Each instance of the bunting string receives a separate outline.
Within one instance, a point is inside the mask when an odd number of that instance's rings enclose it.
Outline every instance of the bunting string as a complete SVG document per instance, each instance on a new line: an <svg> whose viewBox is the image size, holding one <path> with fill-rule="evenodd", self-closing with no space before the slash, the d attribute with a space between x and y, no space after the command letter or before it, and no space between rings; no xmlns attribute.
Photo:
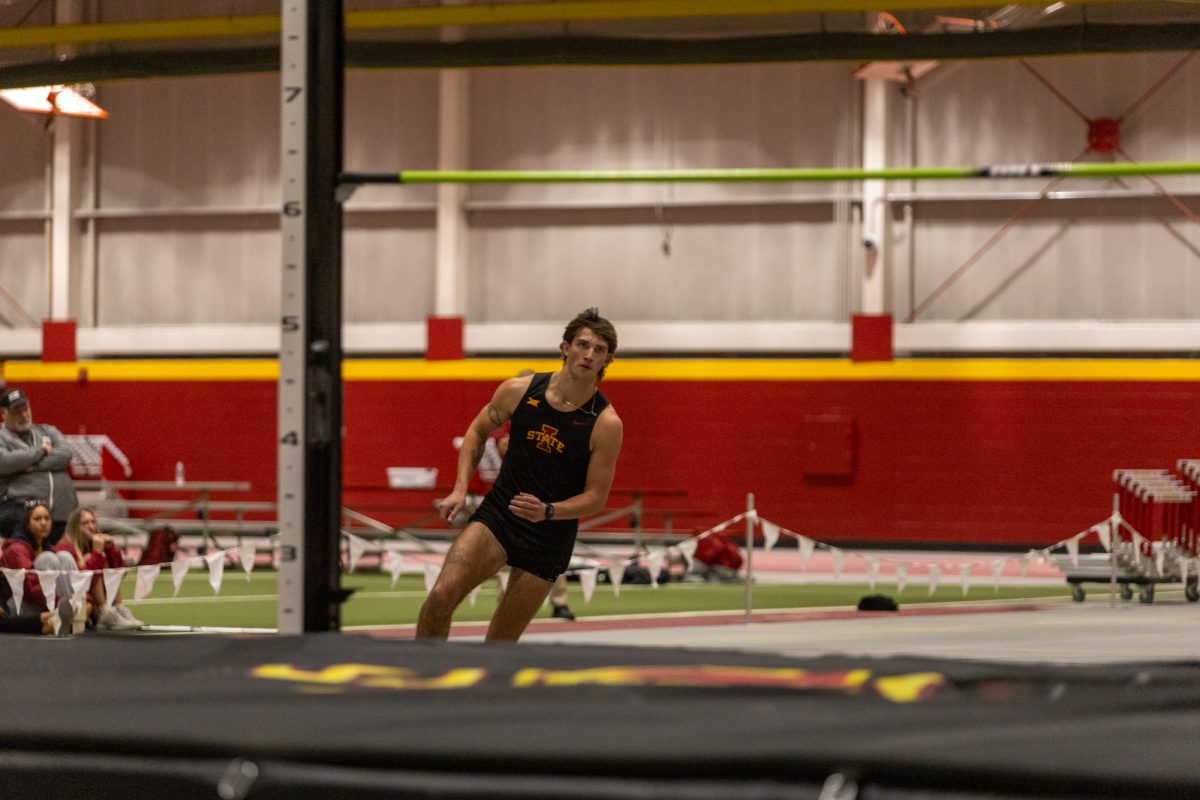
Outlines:
<svg viewBox="0 0 1200 800"><path fill-rule="evenodd" d="M1027 577L1030 564L1057 562L1062 569L1080 565L1080 544L1093 534L1105 552L1114 553L1118 559L1150 573L1150 577L1170 577L1186 583L1189 574L1200 573L1200 558L1188 550L1171 549L1166 542L1152 542L1117 514L1046 547L1011 556L934 563L917 558L898 559L838 547L791 530L750 509L682 541L653 549L646 548L626 557L602 555L591 564L572 567L566 573L579 579L586 604L592 599L600 570L606 567L614 596L619 596L627 567L644 562L651 576L651 588L657 588L662 566L670 558L680 558L690 571L699 542L748 520L760 530L765 550L773 549L783 536L796 540L799 571L804 572L817 551L829 555L835 582L840 580L847 559L862 559L871 589L890 571L898 593L902 593L913 576L923 576L931 597L941 582L943 568L957 570L964 598L977 578L989 576L996 592L1007 566L1015 562L1020 576ZM344 530L346 571L352 574L369 551L379 555L379 567L390 575L393 588L403 573L417 573L423 576L426 591L433 589L446 551L425 543L414 553L408 532L397 532L394 538L371 541ZM169 566L175 596L190 570L205 568L214 594L220 594L226 562L240 564L248 581L258 556L264 552L274 556L278 546L278 533L263 541L245 542L204 554L191 555L179 554ZM17 606L22 602L26 575L34 573L48 601L56 599L59 570L2 569ZM150 595L164 565L158 564L135 567L134 603ZM101 573L109 599L115 596L128 569L108 568ZM73 597L80 600L94 576L91 571L68 572ZM502 589L507 582L507 572L497 574ZM468 596L473 606L478 595L478 588Z"/></svg>

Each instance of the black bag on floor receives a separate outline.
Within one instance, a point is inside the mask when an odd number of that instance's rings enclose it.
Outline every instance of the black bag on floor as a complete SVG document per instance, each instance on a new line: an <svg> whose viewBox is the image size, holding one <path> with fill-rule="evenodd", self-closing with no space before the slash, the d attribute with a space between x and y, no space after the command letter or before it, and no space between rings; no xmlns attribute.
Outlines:
<svg viewBox="0 0 1200 800"><path fill-rule="evenodd" d="M875 594L862 597L859 602L857 608L860 611L898 611L898 605L892 597L881 594Z"/></svg>

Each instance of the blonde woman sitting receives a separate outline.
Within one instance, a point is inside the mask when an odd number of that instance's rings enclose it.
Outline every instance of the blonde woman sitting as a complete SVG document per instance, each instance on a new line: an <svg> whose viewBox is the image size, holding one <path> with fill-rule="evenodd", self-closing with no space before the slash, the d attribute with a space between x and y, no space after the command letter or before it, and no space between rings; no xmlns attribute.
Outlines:
<svg viewBox="0 0 1200 800"><path fill-rule="evenodd" d="M124 558L116 546L111 536L99 532L97 517L92 508L80 507L71 512L68 518L63 538L54 548L55 552L67 554L72 557L81 571L92 570L94 575L87 597L88 607L85 611L89 617L95 619L96 627L103 630L130 630L142 627L145 623L135 618L121 600L119 590L114 597L111 606L105 607L107 596L102 571L107 568L121 568L125 566Z"/></svg>

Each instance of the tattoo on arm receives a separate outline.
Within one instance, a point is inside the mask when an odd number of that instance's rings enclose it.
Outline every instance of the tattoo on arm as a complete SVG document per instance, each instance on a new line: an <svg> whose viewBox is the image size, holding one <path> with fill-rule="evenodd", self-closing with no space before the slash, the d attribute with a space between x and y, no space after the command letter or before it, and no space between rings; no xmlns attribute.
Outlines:
<svg viewBox="0 0 1200 800"><path fill-rule="evenodd" d="M500 412L490 403L489 403L486 408L489 418L497 427L503 424L504 420Z"/></svg>

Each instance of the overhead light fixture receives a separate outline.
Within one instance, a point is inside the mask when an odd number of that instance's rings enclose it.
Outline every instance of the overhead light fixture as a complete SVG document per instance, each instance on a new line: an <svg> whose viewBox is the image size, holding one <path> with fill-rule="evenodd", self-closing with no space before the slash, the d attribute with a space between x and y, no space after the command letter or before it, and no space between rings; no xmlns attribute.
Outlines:
<svg viewBox="0 0 1200 800"><path fill-rule="evenodd" d="M56 115L100 119L107 118L109 113L83 94L90 85L53 85L10 89L0 89L0 98L19 111L49 115Z"/></svg>

